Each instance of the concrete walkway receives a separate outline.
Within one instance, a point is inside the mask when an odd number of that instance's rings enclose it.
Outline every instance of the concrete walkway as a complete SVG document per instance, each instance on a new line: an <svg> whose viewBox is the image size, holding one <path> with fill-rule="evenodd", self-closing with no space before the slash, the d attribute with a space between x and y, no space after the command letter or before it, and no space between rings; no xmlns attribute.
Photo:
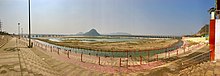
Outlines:
<svg viewBox="0 0 220 76"><path fill-rule="evenodd" d="M0 49L0 76L92 76L90 75L95 76L99 75L103 76L110 75L112 74L103 73L85 69L71 63L66 62L61 60L56 59L56 57L53 57L42 52L43 50L39 48L36 47L32 48L28 48L25 46L17 43L16 38L14 38L11 40L5 45L1 48Z"/></svg>
<svg viewBox="0 0 220 76"><path fill-rule="evenodd" d="M16 42L15 39L12 39L9 43L5 44L1 49L0 47L0 75L3 76L21 76L22 74L21 70L20 66L21 67L19 59L18 50L16 47L15 42Z"/></svg>
<svg viewBox="0 0 220 76"><path fill-rule="evenodd" d="M151 70L144 70L140 72L122 73L113 73L115 74L110 73L106 73L98 71L92 70L93 68L88 69L80 67L79 64L79 63L84 64L80 62L78 63L74 61L75 63L67 62L71 60L72 59L67 60L69 59L64 55L62 56L55 54L51 55L52 53L48 51L45 51L45 50L38 47L30 48L28 48L24 45L16 43L16 38L13 38L6 44L2 47L0 49L0 76L133 76L140 75L140 76L144 75L148 75L150 76L160 74L168 75L169 76L182 74L184 70L189 71L186 69L180 71L176 74L172 74L168 72L155 71L159 69ZM212 68L209 70L207 70L212 72L209 73L215 72L215 75L220 75L218 71L220 70L219 68L220 66L219 62L216 62L215 66L210 64L212 63L208 62L203 64L199 64L197 65L202 67L207 64L208 66L212 66L214 67L214 71L212 71ZM205 75L213 75L208 73ZM203 71L203 69L202 69L197 72ZM161 71L166 71L166 69L165 69ZM104 70L108 70L106 69L101 69ZM191 72L190 76L192 74ZM145 67L147 66L142 66Z"/></svg>

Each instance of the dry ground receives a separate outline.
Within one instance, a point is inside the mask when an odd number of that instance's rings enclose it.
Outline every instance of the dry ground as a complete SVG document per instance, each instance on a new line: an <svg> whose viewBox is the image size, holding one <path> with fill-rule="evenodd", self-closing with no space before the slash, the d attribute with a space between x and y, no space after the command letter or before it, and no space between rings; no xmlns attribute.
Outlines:
<svg viewBox="0 0 220 76"><path fill-rule="evenodd" d="M170 47L175 44L178 43L179 40L175 39L140 39L128 41L114 42L105 42L107 41L99 42L84 42L77 40L74 39L70 40L65 40L61 42L50 41L50 40L44 38L40 38L42 39L38 39L40 40L54 44L62 46L70 47L75 48L80 48L96 50L105 51L144 51L149 50L160 49Z"/></svg>

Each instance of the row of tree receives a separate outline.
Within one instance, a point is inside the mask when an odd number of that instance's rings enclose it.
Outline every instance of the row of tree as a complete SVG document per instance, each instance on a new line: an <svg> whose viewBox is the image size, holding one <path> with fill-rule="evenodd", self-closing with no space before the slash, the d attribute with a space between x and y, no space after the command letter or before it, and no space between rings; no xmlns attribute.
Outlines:
<svg viewBox="0 0 220 76"><path fill-rule="evenodd" d="M9 33L5 32L0 32L0 35L11 35Z"/></svg>

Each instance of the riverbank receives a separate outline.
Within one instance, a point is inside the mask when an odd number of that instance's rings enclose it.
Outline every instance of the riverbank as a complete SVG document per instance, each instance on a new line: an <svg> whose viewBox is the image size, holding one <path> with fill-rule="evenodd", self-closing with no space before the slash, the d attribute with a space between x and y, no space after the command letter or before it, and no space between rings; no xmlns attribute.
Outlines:
<svg viewBox="0 0 220 76"><path fill-rule="evenodd" d="M158 39L160 38L155 39L151 38L135 39L133 39L125 41L116 41L112 42L104 41L95 41L87 42L75 39L60 39L63 40L58 42L56 41L52 41L48 38L38 38L38 40L43 41L48 43L57 45L66 47L75 48L91 50L100 51L115 52L132 51L144 51L157 50L166 48L171 47L180 42L182 40L174 39L164 38ZM107 38L101 38L99 37L95 39L109 39ZM92 37L93 39L95 38L93 37ZM86 38L88 38L87 36Z"/></svg>

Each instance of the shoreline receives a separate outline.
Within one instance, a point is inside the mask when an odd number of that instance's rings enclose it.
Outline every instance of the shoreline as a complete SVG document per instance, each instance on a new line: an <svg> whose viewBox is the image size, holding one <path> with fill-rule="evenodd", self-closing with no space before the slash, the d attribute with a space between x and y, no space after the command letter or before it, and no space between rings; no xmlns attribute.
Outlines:
<svg viewBox="0 0 220 76"><path fill-rule="evenodd" d="M173 40L169 40L169 41L173 41L173 43L169 43L168 40L164 40L160 42L165 42L169 44L163 44L161 45L165 47L154 46L152 45L158 45L161 43L157 42L159 43L155 43L153 42L155 41L151 41L149 42L154 43L154 44L151 45L150 43L146 44L150 46L147 47L142 45L134 45L135 48L130 48L132 49L126 48L129 46L129 47L133 45L127 45L128 44L122 45L119 43L127 43L125 42L117 42L116 44L118 45L114 46L116 45L109 46L113 48L105 48L106 47L110 47L107 45L105 45L104 48L102 46L97 46L98 44L103 42L95 42L94 44L97 43L97 45L93 45L87 46L90 44L85 44L88 42L80 42L82 43L76 42L73 43L69 42L59 42L51 41L48 39L35 39L37 40L45 42L51 44L64 47L73 48L79 49L90 50L102 52L142 52L149 51L158 50L174 47L179 43L183 42L182 41L181 39L174 39L176 40L175 42L173 38ZM102 43L104 44L113 44L109 42L104 42ZM143 48L141 49L134 49L136 48ZM80 44L75 44L74 46L74 43L78 43ZM139 42L141 42L140 40ZM114 43L116 42L112 42ZM126 47L123 47L124 46ZM153 49L152 47L153 46ZM115 48L116 47L118 48ZM119 48L121 49L118 49Z"/></svg>
<svg viewBox="0 0 220 76"><path fill-rule="evenodd" d="M60 50L61 52L65 52L69 51L73 53L76 53L83 54L96 56L109 57L123 57L121 58L130 57L135 57L146 56L150 56L148 57L154 56L158 54L171 51L175 50L179 48L183 45L183 41L181 40L180 40L171 46L164 48L156 49L152 50L136 51L109 51L93 50L89 49L91 50L80 48L75 48L62 46L54 44L53 44L39 40L35 40L36 44L34 45L41 45L39 46L43 47L47 48L45 47L55 50Z"/></svg>

